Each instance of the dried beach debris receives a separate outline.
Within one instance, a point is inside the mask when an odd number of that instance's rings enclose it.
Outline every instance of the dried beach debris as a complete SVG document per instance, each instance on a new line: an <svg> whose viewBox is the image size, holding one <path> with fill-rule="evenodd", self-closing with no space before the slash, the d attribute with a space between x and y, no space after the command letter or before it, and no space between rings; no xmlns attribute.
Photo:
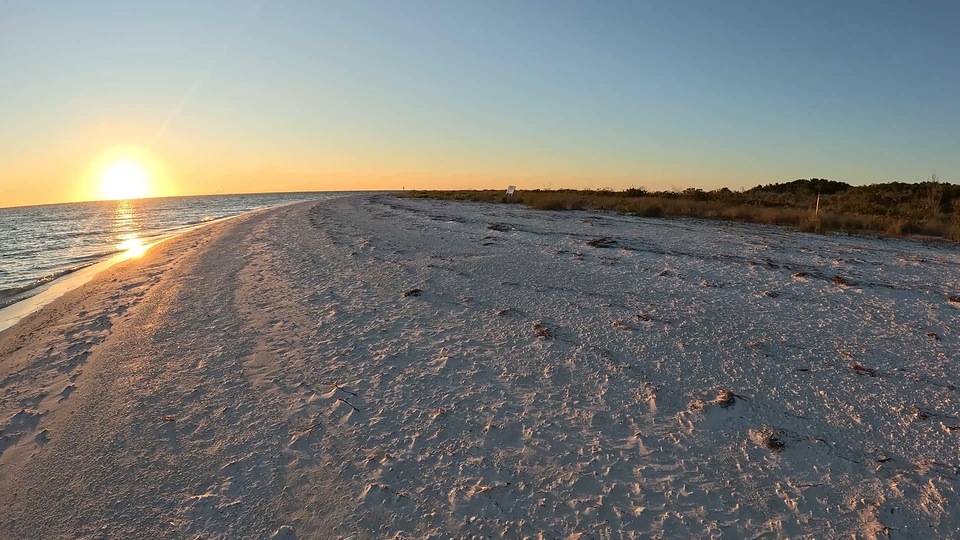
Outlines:
<svg viewBox="0 0 960 540"><path fill-rule="evenodd" d="M653 321L651 317L647 315L642 312L637 312L634 316L637 320L638 321L642 323L650 323Z"/></svg>
<svg viewBox="0 0 960 540"><path fill-rule="evenodd" d="M910 413L913 418L917 420L925 420L931 418L931 413L927 412L916 405L912 405L910 408Z"/></svg>
<svg viewBox="0 0 960 540"><path fill-rule="evenodd" d="M602 237L586 242L586 245L591 247L598 248L614 248L618 246L618 243L614 239L607 237Z"/></svg>
<svg viewBox="0 0 960 540"><path fill-rule="evenodd" d="M515 308L511 307L502 307L494 310L495 315L499 317L512 317L522 315L521 311Z"/></svg>
<svg viewBox="0 0 960 540"><path fill-rule="evenodd" d="M730 390L720 388L716 396L708 401L704 401L703 399L696 399L688 403L688 410L692 412L697 412L702 411L709 405L716 405L722 408L728 408L734 405L738 396Z"/></svg>
<svg viewBox="0 0 960 540"><path fill-rule="evenodd" d="M736 402L736 395L732 391L725 389L720 389L717 395L710 403L716 405L718 405L723 408L727 408L734 405Z"/></svg>
<svg viewBox="0 0 960 540"><path fill-rule="evenodd" d="M534 331L537 336L543 338L551 338L552 334L550 330L540 322L536 322L533 326Z"/></svg>
<svg viewBox="0 0 960 540"><path fill-rule="evenodd" d="M405 291L402 296L405 297L417 297L421 296L423 291L419 288L415 288Z"/></svg>
<svg viewBox="0 0 960 540"><path fill-rule="evenodd" d="M844 277L836 275L831 278L832 283L842 287L847 287L852 286L852 283Z"/></svg>
<svg viewBox="0 0 960 540"><path fill-rule="evenodd" d="M785 448L785 444L782 431L774 428L767 425L763 425L758 428L751 428L748 433L750 440L755 444L774 452L780 452Z"/></svg>
<svg viewBox="0 0 960 540"><path fill-rule="evenodd" d="M876 377L878 373L874 370L861 365L862 364L853 364L851 367L852 370L857 373L863 375L867 375L871 377Z"/></svg>

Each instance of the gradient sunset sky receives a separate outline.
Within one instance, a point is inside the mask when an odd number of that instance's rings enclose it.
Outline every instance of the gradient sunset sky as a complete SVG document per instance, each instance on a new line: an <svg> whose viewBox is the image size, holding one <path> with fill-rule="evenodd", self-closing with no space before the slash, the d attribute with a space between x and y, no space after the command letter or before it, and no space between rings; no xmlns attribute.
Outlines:
<svg viewBox="0 0 960 540"><path fill-rule="evenodd" d="M814 2L724 1L593 2L551 1L157 1L0 0L0 206L95 199L102 169L120 155L139 160L151 177L151 195L354 189L604 187L737 187L815 177L862 183L925 180L934 172L944 181L960 182L960 1L826 1Z"/></svg>

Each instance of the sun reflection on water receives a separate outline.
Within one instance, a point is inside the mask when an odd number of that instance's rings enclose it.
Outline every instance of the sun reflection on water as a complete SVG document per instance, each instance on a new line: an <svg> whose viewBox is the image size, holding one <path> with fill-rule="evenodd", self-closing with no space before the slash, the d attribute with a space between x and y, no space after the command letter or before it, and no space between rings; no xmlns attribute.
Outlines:
<svg viewBox="0 0 960 540"><path fill-rule="evenodd" d="M118 244L116 246L119 251L122 251L125 258L137 258L142 256L147 251L148 247L143 239L134 237L124 240Z"/></svg>
<svg viewBox="0 0 960 540"><path fill-rule="evenodd" d="M113 225L113 229L117 234L117 238L119 241L116 245L116 249L122 252L123 258L139 258L145 253L148 247L144 239L140 237L139 228L141 227L135 207L130 201L118 201L114 216Z"/></svg>

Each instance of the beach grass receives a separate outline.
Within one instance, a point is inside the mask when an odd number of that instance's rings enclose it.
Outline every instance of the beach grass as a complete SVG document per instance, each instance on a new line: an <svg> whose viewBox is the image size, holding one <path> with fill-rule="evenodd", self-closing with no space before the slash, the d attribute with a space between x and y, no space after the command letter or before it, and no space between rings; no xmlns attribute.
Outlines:
<svg viewBox="0 0 960 540"><path fill-rule="evenodd" d="M859 205L840 198L839 194L822 196L819 212L814 209L815 194L776 200L768 196L750 196L750 192L686 190L682 192L647 192L641 189L630 189L622 191L594 190L519 190L509 197L501 190L411 191L401 193L401 197L457 201L468 201L503 204L521 204L534 209L554 211L589 210L609 211L641 217L683 217L752 223L790 227L806 232L821 233L835 232L890 237L925 237L960 242L960 213L924 210L923 202L902 201L895 205Z"/></svg>

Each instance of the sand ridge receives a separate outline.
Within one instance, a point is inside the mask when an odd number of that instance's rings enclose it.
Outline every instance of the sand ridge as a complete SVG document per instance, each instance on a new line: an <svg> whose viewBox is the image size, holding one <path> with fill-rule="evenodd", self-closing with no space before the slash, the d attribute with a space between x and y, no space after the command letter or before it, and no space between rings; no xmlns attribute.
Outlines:
<svg viewBox="0 0 960 540"><path fill-rule="evenodd" d="M586 212L548 213L502 205L456 204L366 194L262 212L187 234L137 261L122 264L0 335L0 483L0 535L25 538L156 536L162 538L498 537L591 538L704 537L948 537L960 534L956 512L958 481L957 308L947 300L960 289L956 248L896 241L797 234L777 228L680 220L655 220Z"/></svg>

